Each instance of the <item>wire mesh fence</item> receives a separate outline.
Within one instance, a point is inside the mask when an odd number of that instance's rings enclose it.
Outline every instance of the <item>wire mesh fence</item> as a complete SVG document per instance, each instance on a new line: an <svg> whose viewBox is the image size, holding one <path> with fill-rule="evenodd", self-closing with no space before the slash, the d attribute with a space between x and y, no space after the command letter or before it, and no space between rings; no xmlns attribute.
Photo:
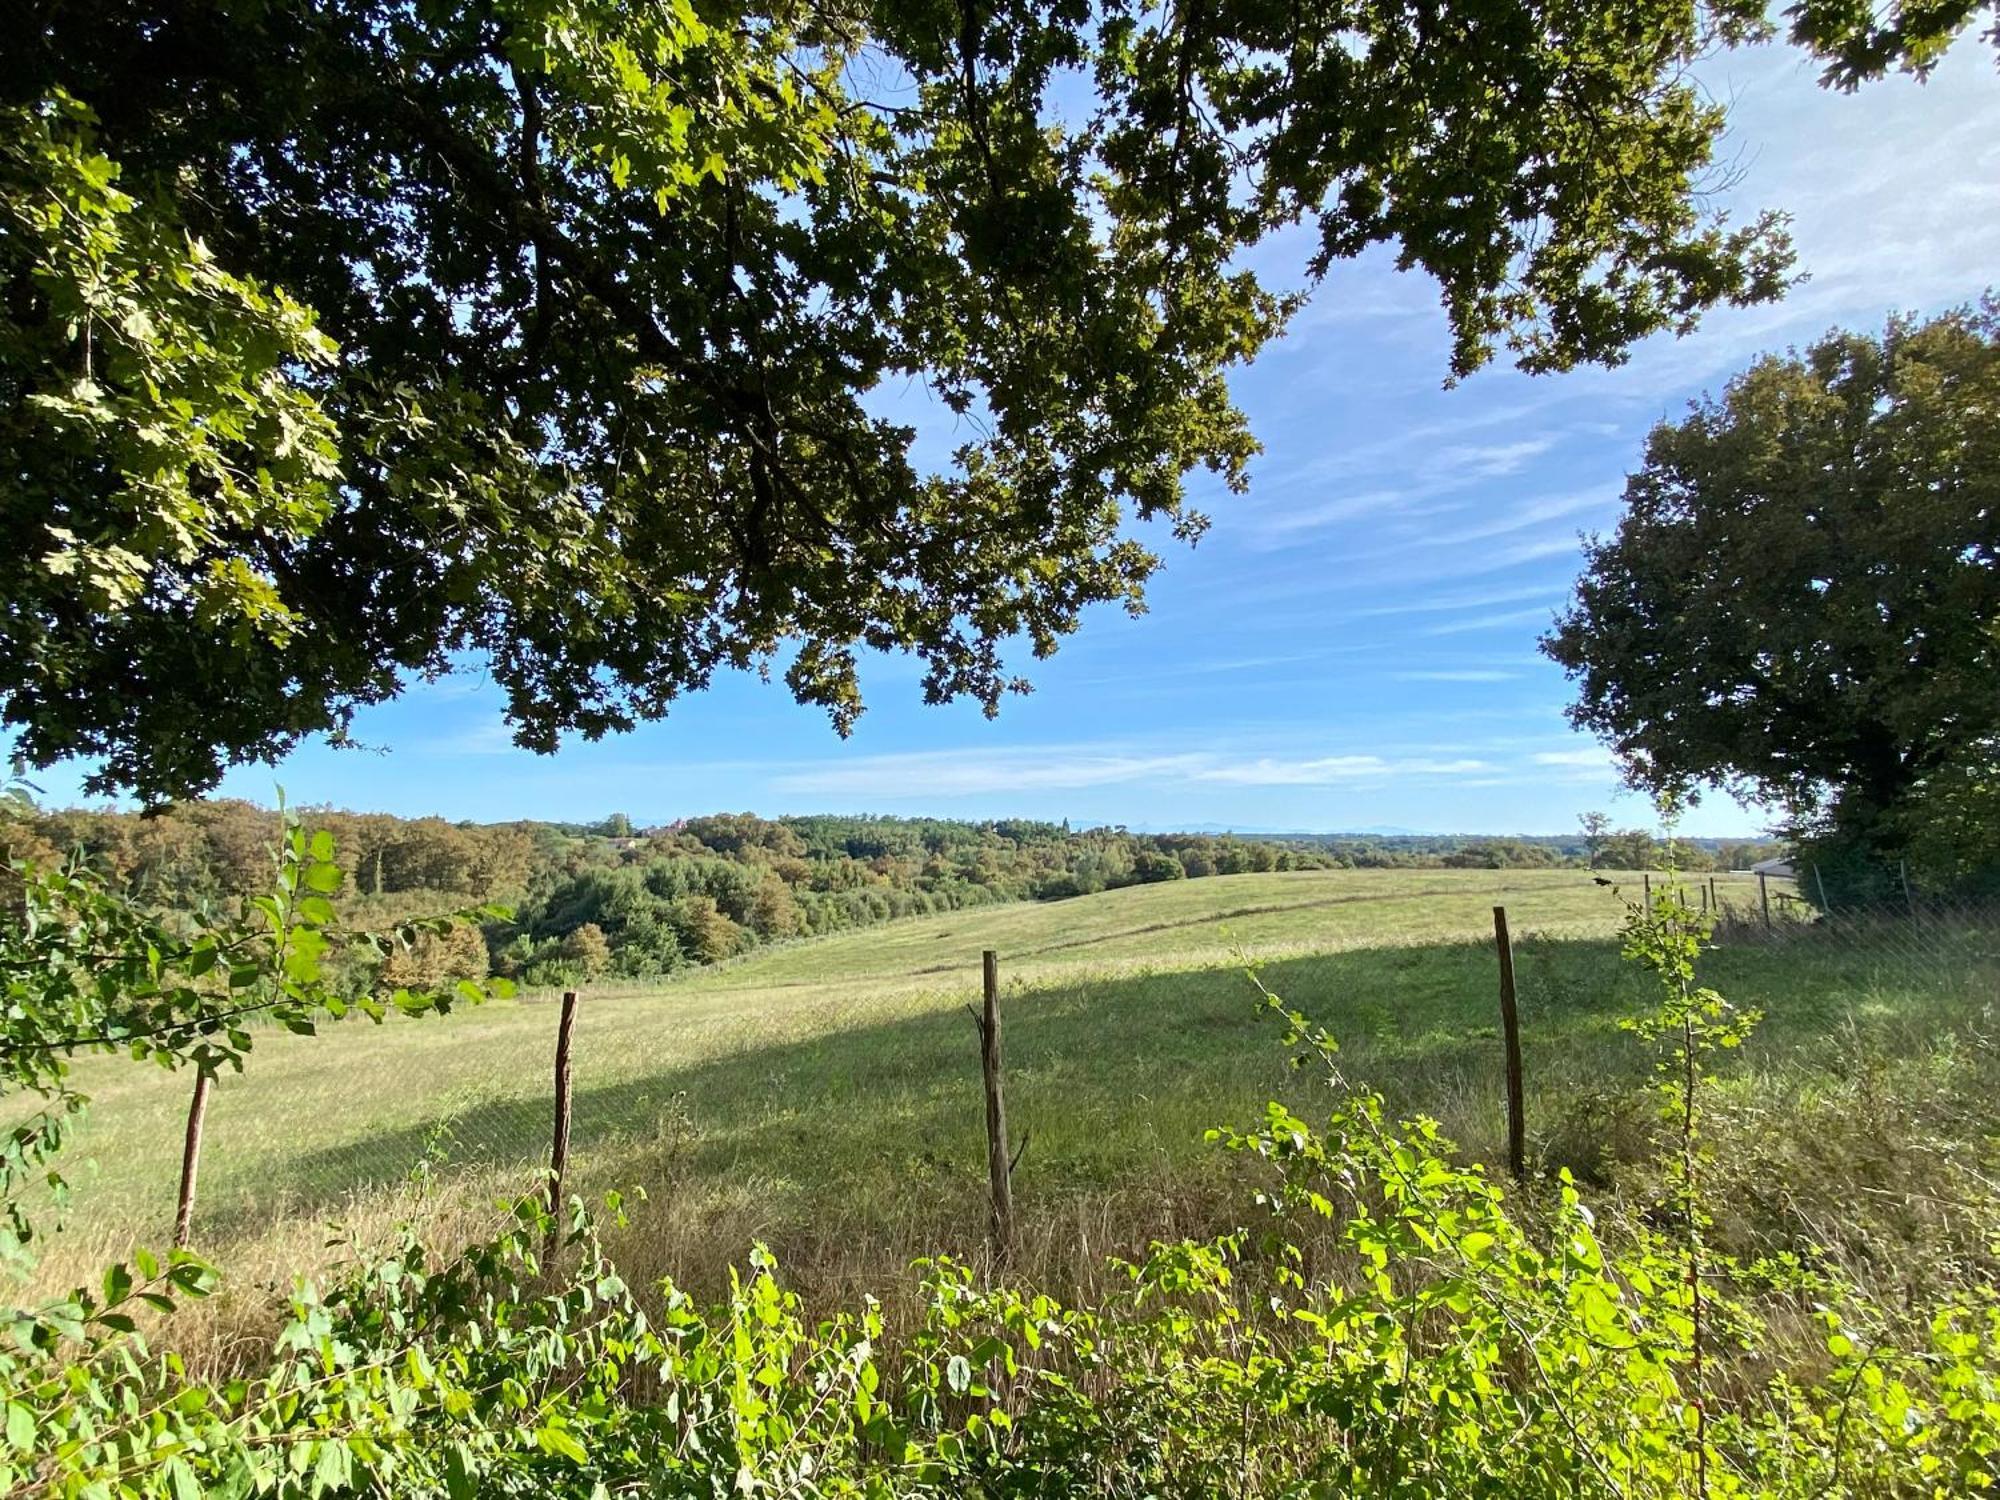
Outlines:
<svg viewBox="0 0 2000 1500"><path fill-rule="evenodd" d="M916 949L901 983L789 977L748 992L720 981L583 992L572 1045L569 1185L581 1194L639 1184L658 1194L700 1179L708 1209L734 1202L754 1228L758 1196L795 1188L862 1214L872 1192L954 1203L970 1240L983 1232L985 1171L979 1039L961 1004L979 991L977 958L925 963ZM246 1072L219 1078L209 1106L193 1235L197 1247L270 1236L283 1225L302 1258L332 1224L377 1228L446 1203L483 1203L544 1188L555 1130L556 992L490 1004L473 1018L339 1022L320 1038L261 1038ZM1530 1029L1599 976L1616 903L1669 889L1717 918L1719 941L1738 947L1791 945L1865 969L1975 989L2000 971L2000 922L1990 908L1917 901L1852 911L1819 911L1791 879L1634 872L1607 878L1579 871L1568 880L1600 895L1608 913L1585 929L1540 922L1530 899L1515 929L1528 941L1521 998ZM174 1219L191 1077L164 1078L105 1058L87 1065L94 1120L72 1173L80 1189L65 1259L90 1264L133 1243L162 1241ZM1147 1121L1153 1089L1178 1085L1170 1070L1203 1067L1200 1036L1154 1060L1091 1028L1092 1008L1121 1002L1125 985L1048 970L1029 985L1039 1038L1022 1059L1031 1101L1025 1126L1069 1104L1073 1133L1180 1128ZM1069 1080L1083 1050L1102 1051L1091 1066L1126 1071L1139 1104L1093 1128L1085 1093ZM1506 892L1471 891L1466 982L1494 994L1484 896ZM1029 1161L1056 1176L1070 1165L1044 1143ZM1184 980L1227 991L1212 962ZM1565 955L1588 931L1592 968ZM1151 936L1135 929L1128 940L1137 955Z"/></svg>
<svg viewBox="0 0 2000 1500"><path fill-rule="evenodd" d="M471 1016L325 1024L317 1038L260 1037L244 1072L217 1077L207 1104L193 1240L198 1247L254 1237L276 1226L380 1225L439 1197L481 1202L543 1190L548 1178L555 1125L555 1059L560 993L492 1002ZM571 1054L570 1184L581 1193L624 1184L669 1184L699 1138L696 1118L737 1136L753 1118L775 1131L793 1114L785 1102L803 1080L812 1079L814 1108L878 1108L894 1078L964 1077L977 1090L977 1049L965 1015L933 990L898 994L801 995L783 1006L744 1007L739 996L656 988L582 994ZM168 1237L181 1185L181 1151L194 1074L161 1075L116 1059L93 1059L81 1069L92 1103L90 1122L66 1168L76 1190L62 1258L84 1262Z"/></svg>

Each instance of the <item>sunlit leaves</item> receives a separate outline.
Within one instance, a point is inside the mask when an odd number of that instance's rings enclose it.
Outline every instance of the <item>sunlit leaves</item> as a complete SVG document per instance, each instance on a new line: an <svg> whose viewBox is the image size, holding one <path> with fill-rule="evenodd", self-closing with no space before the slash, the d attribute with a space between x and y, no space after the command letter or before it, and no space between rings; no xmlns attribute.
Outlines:
<svg viewBox="0 0 2000 1500"><path fill-rule="evenodd" d="M229 271L169 215L119 188L120 166L97 150L90 111L58 92L37 106L14 106L0 116L0 221L6 225L5 274L41 301L44 323L0 320L0 367L24 392L8 434L10 461L30 463L9 481L23 488L8 503L20 526L40 511L50 519L18 536L15 550L105 614L120 615L162 587L185 591L199 617L216 629L254 631L282 643L298 623L251 537L282 543L312 535L328 514L336 471L334 424L311 387L335 361L335 349L299 302ZM25 603L24 576L9 574L10 598Z"/></svg>
<svg viewBox="0 0 2000 1500"><path fill-rule="evenodd" d="M25 300L4 355L49 406L4 431L9 467L36 477L18 524L49 540L17 560L0 695L32 758L103 757L101 784L166 799L210 786L224 767L329 732L418 676L484 657L526 747L627 729L730 670L773 668L844 732L862 710L860 664L874 651L917 657L926 701L972 698L990 712L1100 604L1138 611L1159 559L1128 527L1139 516L1186 541L1208 524L1188 503L1191 475L1240 491L1257 447L1227 377L1274 338L1300 303L1245 268L1256 246L1302 219L1317 228L1319 267L1382 242L1439 282L1461 373L1506 348L1531 370L1616 358L1638 336L1780 290L1788 260L1775 220L1725 226L1700 199L1721 117L1685 79L1703 46L1756 33L1753 12L1458 0L1436 7L1287 9L1247 0L1138 15L1121 0L1044 10L876 1L856 9L505 0L488 7L341 4L172 19L149 31L116 7L61 6L21 62L15 115L10 210L58 165L117 249L103 283L130 294L84 321L104 356L79 382L82 336L56 300ZM956 420L947 456L882 414L878 393L915 384ZM133 361L170 343L191 357L155 360L164 447L122 402L154 402ZM135 491L123 478L141 447L187 496ZM126 285L149 262L174 274Z"/></svg>

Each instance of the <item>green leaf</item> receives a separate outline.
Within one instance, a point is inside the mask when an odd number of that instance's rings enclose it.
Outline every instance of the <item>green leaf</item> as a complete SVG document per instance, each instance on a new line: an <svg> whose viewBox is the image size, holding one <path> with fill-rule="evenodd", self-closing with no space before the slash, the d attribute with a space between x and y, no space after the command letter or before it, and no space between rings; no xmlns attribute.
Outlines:
<svg viewBox="0 0 2000 1500"><path fill-rule="evenodd" d="M565 1458L578 1465L588 1464L588 1454L581 1444L568 1431L556 1426L548 1425L536 1430L536 1442L546 1454Z"/></svg>
<svg viewBox="0 0 2000 1500"><path fill-rule="evenodd" d="M192 1468L183 1457L176 1455L168 1460L165 1471L174 1500L202 1500L203 1490Z"/></svg>
<svg viewBox="0 0 2000 1500"><path fill-rule="evenodd" d="M318 1453L312 1475L312 1493L321 1494L348 1487L352 1476L351 1455L345 1442L335 1439L325 1439L318 1443Z"/></svg>
<svg viewBox="0 0 2000 1500"><path fill-rule="evenodd" d="M445 1478L448 1500L477 1500L479 1488L475 1461L471 1451L464 1443L454 1443L446 1453Z"/></svg>

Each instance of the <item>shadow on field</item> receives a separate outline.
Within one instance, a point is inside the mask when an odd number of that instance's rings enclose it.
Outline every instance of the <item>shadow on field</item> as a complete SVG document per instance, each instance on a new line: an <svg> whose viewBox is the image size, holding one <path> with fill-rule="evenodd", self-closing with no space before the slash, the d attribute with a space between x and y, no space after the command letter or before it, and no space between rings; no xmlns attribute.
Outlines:
<svg viewBox="0 0 2000 1500"><path fill-rule="evenodd" d="M574 1186L751 1193L775 1225L809 1216L818 1228L904 1213L928 1199L962 1201L983 1181L984 1143L974 1026L954 1008L759 1045L606 1087L577 1074L571 1160ZM1015 1183L1025 1201L1143 1181L1202 1152L1205 1127L1253 1121L1274 1096L1312 1110L1313 1078L1290 1070L1277 1031L1242 974L1197 968L1007 989L1002 1001L1010 1119L1030 1139ZM1341 1037L1345 1072L1384 1094L1392 1112L1433 1114L1474 1159L1495 1160L1504 1131L1494 952L1484 942L1354 950L1269 963L1263 982ZM1588 1178L1606 1155L1627 1153L1651 1108L1640 1096L1652 1059L1617 1023L1648 1003L1645 982L1608 941L1522 937L1517 944L1532 1149L1547 1165L1567 1165ZM1730 1067L1835 1065L1859 1026L1891 1056L1925 1046L1965 1008L1962 994L1901 980L1893 956L1794 947L1719 951L1708 960L1706 980L1767 1014L1755 1040ZM295 1160L287 1207L320 1214L367 1186L394 1182L440 1147L446 1169L519 1166L523 1188L533 1184L547 1148L552 1106L542 1098L479 1105ZM218 1204L213 1228L245 1228L256 1214ZM669 1033L676 1017L670 996L659 1001L660 1028ZM537 1053L521 1063L539 1075L549 1062Z"/></svg>

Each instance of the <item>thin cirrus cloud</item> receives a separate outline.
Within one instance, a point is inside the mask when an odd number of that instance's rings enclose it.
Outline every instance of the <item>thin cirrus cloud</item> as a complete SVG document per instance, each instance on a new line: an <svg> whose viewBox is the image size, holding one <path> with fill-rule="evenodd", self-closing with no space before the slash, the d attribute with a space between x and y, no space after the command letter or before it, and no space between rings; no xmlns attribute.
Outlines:
<svg viewBox="0 0 2000 1500"><path fill-rule="evenodd" d="M952 750L868 756L850 762L806 767L774 775L771 785L780 792L871 797L906 797L914 801L986 793L1074 789L1185 778L1205 764L1202 757L1182 754L1150 755L1058 747L1025 747L1009 750Z"/></svg>
<svg viewBox="0 0 2000 1500"><path fill-rule="evenodd" d="M1594 745L1571 750L1542 752L1532 755L1534 765L1555 768L1610 768L1616 766L1616 756L1608 746Z"/></svg>
<svg viewBox="0 0 2000 1500"><path fill-rule="evenodd" d="M1548 496L1513 505L1496 505L1484 519L1468 520L1463 514L1448 524L1430 528L1364 554L1369 559L1411 558L1412 564L1428 571L1435 565L1427 561L1418 563L1413 554L1466 549L1468 545L1516 535L1590 512L1608 513L1616 503L1615 496L1600 488ZM1529 553L1535 556L1581 551L1572 523L1558 533L1514 544L1514 549L1548 547L1551 551ZM1483 545L1472 554L1478 560L1490 555Z"/></svg>
<svg viewBox="0 0 2000 1500"><path fill-rule="evenodd" d="M1477 445L1449 445L1426 460L1420 472L1433 482L1457 484L1510 476L1519 472L1533 460L1547 453L1557 445L1558 437L1552 434L1533 438Z"/></svg>
<svg viewBox="0 0 2000 1500"><path fill-rule="evenodd" d="M1556 607L1554 603L1538 608L1491 613L1427 627L1420 633L1426 637L1442 637L1500 629L1532 623L1552 623Z"/></svg>
<svg viewBox="0 0 2000 1500"><path fill-rule="evenodd" d="M1530 600L1554 599L1566 593L1570 585L1562 583L1527 585L1505 589L1441 595L1425 594L1387 604L1367 607L1353 612L1355 617L1378 617L1417 613L1445 613L1471 609L1483 609Z"/></svg>
<svg viewBox="0 0 2000 1500"><path fill-rule="evenodd" d="M1162 666L1137 666L1111 673L1071 678L1066 682L1069 687L1118 687L1157 682L1180 683L1191 677L1266 673L1271 668L1325 662L1333 658L1363 653L1368 649L1365 644L1356 643L1300 652L1289 652L1177 662Z"/></svg>
<svg viewBox="0 0 2000 1500"><path fill-rule="evenodd" d="M1247 545L1262 550L1293 544L1302 536L1354 521L1435 517L1463 507L1457 493L1518 474L1557 447L1564 435L1559 432L1487 443L1435 443L1436 431L1417 429L1331 453L1266 477L1253 488L1253 495L1270 497L1235 520ZM1390 480L1300 504L1285 498L1303 487L1341 482L1357 476L1380 476ZM1468 534L1453 526L1431 533L1440 536Z"/></svg>
<svg viewBox="0 0 2000 1500"><path fill-rule="evenodd" d="M1498 669L1463 669L1409 670L1393 673L1396 680L1411 682L1467 683L1498 683L1516 680L1520 674L1514 671Z"/></svg>
<svg viewBox="0 0 2000 1500"><path fill-rule="evenodd" d="M1455 544L1509 534L1553 521L1593 511L1608 513L1616 503L1616 497L1600 488L1583 492L1543 497L1509 509L1489 520L1467 527L1455 527L1450 535L1428 539L1431 544L1444 543Z"/></svg>
<svg viewBox="0 0 2000 1500"><path fill-rule="evenodd" d="M1456 557L1427 560L1423 565L1424 573L1431 578L1447 577L1463 578L1504 571L1536 561L1557 557L1579 557L1579 541L1572 535L1523 540L1506 547L1474 549Z"/></svg>
<svg viewBox="0 0 2000 1500"><path fill-rule="evenodd" d="M519 747L515 744L513 727L504 722L490 720L469 725L461 732L422 741L412 748L431 755L454 756L501 756L519 753ZM470 695L462 692L449 692L441 697L442 701Z"/></svg>
<svg viewBox="0 0 2000 1500"><path fill-rule="evenodd" d="M1443 759L1419 757L1397 759L1365 754L1287 760L1267 757L1251 761L1211 767L1197 774L1196 780L1243 785L1284 786L1329 786L1357 782L1379 782L1405 778L1461 776L1491 770L1489 762L1474 758Z"/></svg>
<svg viewBox="0 0 2000 1500"><path fill-rule="evenodd" d="M1128 784L1328 787L1416 778L1459 777L1493 771L1490 760L1469 756L1346 754L1318 756L1230 756L1209 752L1148 753L1095 747L1017 747L1003 750L969 749L869 756L841 764L797 767L774 776L772 785L784 793L919 801L1002 792L1073 790Z"/></svg>
<svg viewBox="0 0 2000 1500"><path fill-rule="evenodd" d="M1410 491L1395 489L1378 489L1343 495L1319 503L1273 510L1255 519L1252 539L1274 544L1298 533L1315 530L1345 521L1386 514L1409 515L1419 499Z"/></svg>

